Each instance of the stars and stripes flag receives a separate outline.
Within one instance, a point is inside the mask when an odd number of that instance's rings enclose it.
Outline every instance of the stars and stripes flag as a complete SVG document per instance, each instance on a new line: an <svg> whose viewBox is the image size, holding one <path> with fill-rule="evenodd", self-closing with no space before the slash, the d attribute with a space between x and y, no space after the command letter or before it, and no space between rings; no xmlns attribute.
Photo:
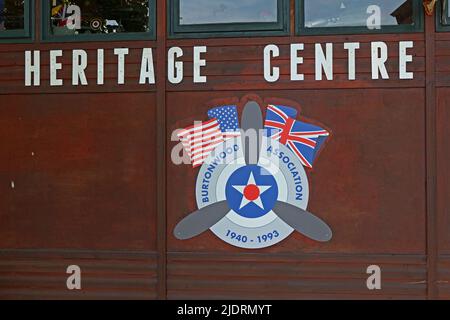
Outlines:
<svg viewBox="0 0 450 320"><path fill-rule="evenodd" d="M222 106L211 109L208 112L208 118L212 119L216 118L220 126L220 128L223 134L224 139L226 140L240 136L240 129L239 125L237 107L233 105L227 106Z"/></svg>
<svg viewBox="0 0 450 320"><path fill-rule="evenodd" d="M209 121L196 124L182 130L177 134L185 150L190 158L194 168L203 164L206 159L210 154L218 145L226 140L240 136L240 131L238 117L237 107L233 105L223 106L210 109L208 112Z"/></svg>
<svg viewBox="0 0 450 320"><path fill-rule="evenodd" d="M177 135L181 142L191 161L194 168L202 165L211 152L221 143L225 141L224 140L218 120L214 118L211 120L193 125L180 131Z"/></svg>
<svg viewBox="0 0 450 320"><path fill-rule="evenodd" d="M281 143L286 145L300 160L305 167L311 168L319 150L329 135L329 132L322 128L311 124L295 120L295 113L293 118L292 108L282 106L268 105L265 123L265 129L267 129L267 135L273 139L277 140Z"/></svg>

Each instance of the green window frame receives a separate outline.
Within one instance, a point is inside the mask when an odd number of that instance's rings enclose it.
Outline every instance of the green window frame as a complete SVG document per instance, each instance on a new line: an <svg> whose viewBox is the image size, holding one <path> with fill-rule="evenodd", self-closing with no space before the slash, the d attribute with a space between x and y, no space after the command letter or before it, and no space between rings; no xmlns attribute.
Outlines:
<svg viewBox="0 0 450 320"><path fill-rule="evenodd" d="M436 30L439 32L446 32L450 31L450 18L449 20L448 24L444 22L443 15L446 10L448 10L448 4L449 6L448 0L443 0L442 2L438 2L436 5Z"/></svg>
<svg viewBox="0 0 450 320"><path fill-rule="evenodd" d="M41 0L42 6L42 33L41 40L44 42L75 42L108 41L140 40L156 40L156 0L148 0L149 4L149 20L150 32L129 32L110 34L89 34L67 35L54 35L51 33L50 16L50 12L51 8L49 0Z"/></svg>
<svg viewBox="0 0 450 320"><path fill-rule="evenodd" d="M306 28L305 25L304 4L304 0L296 0L295 10L296 24L296 35L313 35L352 34L372 34L395 33L405 33L422 32L424 22L423 13L422 0L413 0L414 19L415 23L411 25L385 26L380 29L371 30L365 27L356 27L352 26L344 27L335 27L337 28L328 27Z"/></svg>
<svg viewBox="0 0 450 320"><path fill-rule="evenodd" d="M33 0L24 1L24 29L18 30L8 30L0 32L0 43L28 43L33 41L34 33L34 23L35 1Z"/></svg>
<svg viewBox="0 0 450 320"><path fill-rule="evenodd" d="M168 11L167 12L168 30L169 38L175 39L180 38L200 38L223 37L267 36L281 36L289 34L289 0L277 0L277 22L260 22L238 23L225 23L209 24L187 25L180 25L179 21L180 7L180 0L167 0Z"/></svg>

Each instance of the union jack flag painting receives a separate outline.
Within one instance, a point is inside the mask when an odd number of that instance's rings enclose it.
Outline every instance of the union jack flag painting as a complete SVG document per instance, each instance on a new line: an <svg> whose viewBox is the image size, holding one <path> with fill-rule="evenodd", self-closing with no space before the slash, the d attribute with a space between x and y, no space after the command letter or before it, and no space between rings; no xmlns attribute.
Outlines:
<svg viewBox="0 0 450 320"><path fill-rule="evenodd" d="M296 112L292 111L296 109L282 106L268 105L267 110L265 123L265 127L268 136L275 140L277 140L281 143L286 145L300 160L305 167L312 168L315 159L319 150L329 135L328 131L320 127L307 123L301 121L295 120Z"/></svg>

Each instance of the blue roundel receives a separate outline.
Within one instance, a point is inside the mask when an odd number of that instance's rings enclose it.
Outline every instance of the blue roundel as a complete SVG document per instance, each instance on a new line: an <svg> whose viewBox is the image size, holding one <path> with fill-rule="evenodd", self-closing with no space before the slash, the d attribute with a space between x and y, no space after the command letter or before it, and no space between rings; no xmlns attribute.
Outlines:
<svg viewBox="0 0 450 320"><path fill-rule="evenodd" d="M248 165L238 169L232 174L227 182L225 192L228 203L231 209L241 216L248 218L257 218L263 216L272 210L278 198L278 187L275 178L265 169L256 165Z"/></svg>

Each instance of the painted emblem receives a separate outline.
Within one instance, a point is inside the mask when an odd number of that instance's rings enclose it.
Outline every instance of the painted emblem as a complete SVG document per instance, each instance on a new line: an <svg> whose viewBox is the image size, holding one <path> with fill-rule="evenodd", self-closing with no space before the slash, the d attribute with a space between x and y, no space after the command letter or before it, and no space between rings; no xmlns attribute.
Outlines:
<svg viewBox="0 0 450 320"><path fill-rule="evenodd" d="M288 237L295 230L316 241L325 242L331 240L332 232L328 225L312 213L306 211L309 197L309 185L304 167L311 168L318 151L329 134L326 130L311 124L295 120L296 110L288 107L268 105L264 123L260 107L256 102L248 102L244 108L239 129L237 106L226 106L213 109L208 113L210 120L182 130L178 135L194 166L201 166L196 183L196 201L199 209L184 218L174 229L174 236L180 240L193 238L209 229L218 237L233 246L250 249L265 248L276 244Z"/></svg>

